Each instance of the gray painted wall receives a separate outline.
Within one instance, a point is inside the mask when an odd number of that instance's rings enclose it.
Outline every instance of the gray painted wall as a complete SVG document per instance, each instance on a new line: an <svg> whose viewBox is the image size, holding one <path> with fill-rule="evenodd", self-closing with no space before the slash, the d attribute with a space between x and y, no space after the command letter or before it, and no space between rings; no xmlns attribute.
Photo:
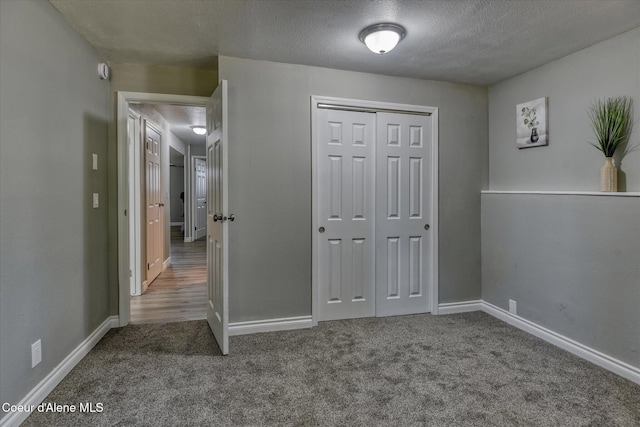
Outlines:
<svg viewBox="0 0 640 427"><path fill-rule="evenodd" d="M526 319L632 365L640 368L640 197L484 194L482 198L483 220L482 254L483 258L482 285L482 299L507 310L509 298L517 300L518 314Z"/></svg>
<svg viewBox="0 0 640 427"><path fill-rule="evenodd" d="M186 144L172 132L170 132L169 139L169 146L175 150L179 153L183 155L185 155L186 151Z"/></svg>
<svg viewBox="0 0 640 427"><path fill-rule="evenodd" d="M98 79L96 68L101 59L47 1L0 1L0 94L0 319L0 402L17 403L109 316L108 240L107 131L109 117L108 82ZM30 346L38 339L42 340L42 363L31 369ZM98 171L91 170L91 153L99 154ZM91 208L92 192L99 192L100 208Z"/></svg>
<svg viewBox="0 0 640 427"><path fill-rule="evenodd" d="M206 148L204 144L200 145L201 144L190 144L191 148L191 155L194 156L199 156L203 157L206 156Z"/></svg>
<svg viewBox="0 0 640 427"><path fill-rule="evenodd" d="M640 28L638 28L493 86L489 87L489 153L490 169L489 178L490 188L496 190L566 190L599 191L599 169L605 163L602 154L586 142L595 140L587 116L586 109L594 99L623 95L631 96L635 102L635 115L636 129L632 137L631 145L640 144ZM549 127L550 146L518 150L515 145L515 105L544 96L548 97ZM621 161L620 153L616 160L622 172L619 176L620 191L640 191L640 149L631 153Z"/></svg>
<svg viewBox="0 0 640 427"><path fill-rule="evenodd" d="M640 199L635 197L484 194L482 200L482 298L504 309L508 309L508 298L517 299L520 316L633 365L640 366ZM586 143L592 136L585 109L594 98L627 95L634 98L636 123L640 123L640 35L640 29L636 29L491 87L489 91L489 136L490 190L553 190L598 191L599 167L604 163L602 154ZM548 95L550 146L520 150L515 147L515 104ZM634 151L623 159L619 178L623 190L640 191L640 151ZM630 144L640 144L640 130L637 126Z"/></svg>
<svg viewBox="0 0 640 427"><path fill-rule="evenodd" d="M425 105L439 107L440 145L440 198L439 202L440 226L439 262L440 302L471 300L480 298L480 191L487 184L487 89L482 87L360 73L329 69L226 57L219 57L219 77L229 80L229 205L237 219L230 228L230 321L238 321L307 315L311 313L311 177L310 95L319 95Z"/></svg>

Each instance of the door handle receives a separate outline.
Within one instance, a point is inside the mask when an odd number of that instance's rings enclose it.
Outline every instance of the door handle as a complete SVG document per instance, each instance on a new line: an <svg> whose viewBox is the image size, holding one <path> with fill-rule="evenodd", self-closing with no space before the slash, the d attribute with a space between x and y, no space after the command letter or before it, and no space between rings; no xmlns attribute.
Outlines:
<svg viewBox="0 0 640 427"><path fill-rule="evenodd" d="M216 222L218 221L223 222L227 220L232 221L236 220L235 219L234 214L232 214L228 217L221 215L223 214L217 215L219 214L214 214L213 217L213 221Z"/></svg>
<svg viewBox="0 0 640 427"><path fill-rule="evenodd" d="M159 203L159 207L163 207L166 205L163 203Z"/></svg>

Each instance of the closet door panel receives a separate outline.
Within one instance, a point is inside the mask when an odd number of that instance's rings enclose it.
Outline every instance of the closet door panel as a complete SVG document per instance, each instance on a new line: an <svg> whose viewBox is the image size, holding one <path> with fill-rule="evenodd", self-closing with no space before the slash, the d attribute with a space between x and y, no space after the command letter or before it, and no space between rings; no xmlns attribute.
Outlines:
<svg viewBox="0 0 640 427"><path fill-rule="evenodd" d="M375 114L318 109L316 136L317 180L318 186L317 205L318 230L314 230L317 235L318 294L320 300L318 306L318 321L375 316L375 310L375 219L375 164L374 160L375 146Z"/></svg>
<svg viewBox="0 0 640 427"><path fill-rule="evenodd" d="M377 113L376 174L376 261L376 316L385 316L429 312L430 304L428 292L430 259L429 249L431 236L425 225L431 221L427 214L431 211L430 183L425 181L430 175L432 143L431 138L431 117L427 116L384 113Z"/></svg>

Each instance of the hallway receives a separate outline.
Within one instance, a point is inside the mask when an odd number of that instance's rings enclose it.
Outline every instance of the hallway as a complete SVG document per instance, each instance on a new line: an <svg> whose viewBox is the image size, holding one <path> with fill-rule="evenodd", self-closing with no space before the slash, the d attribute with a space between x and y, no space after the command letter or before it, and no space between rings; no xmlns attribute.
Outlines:
<svg viewBox="0 0 640 427"><path fill-rule="evenodd" d="M171 226L171 265L165 271L160 274L143 295L131 297L131 324L171 322L206 319L206 243L204 239L195 242L184 243L179 227Z"/></svg>

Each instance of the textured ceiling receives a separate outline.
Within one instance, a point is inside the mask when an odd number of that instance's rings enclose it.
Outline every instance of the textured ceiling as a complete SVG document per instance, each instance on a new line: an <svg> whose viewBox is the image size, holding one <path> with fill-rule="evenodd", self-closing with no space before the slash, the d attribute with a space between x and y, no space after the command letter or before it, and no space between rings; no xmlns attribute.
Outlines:
<svg viewBox="0 0 640 427"><path fill-rule="evenodd" d="M640 0L358 0L122 0L49 0L88 41L111 62L195 66L215 66L217 55L223 55L410 77L487 85L498 82L636 27L640 26ZM407 36L395 50L383 56L372 54L358 39L359 30L371 24L385 21L399 23L407 28Z"/></svg>
<svg viewBox="0 0 640 427"><path fill-rule="evenodd" d="M205 144L206 140L206 135L197 135L192 131L191 126L206 126L206 111L205 107L185 106L162 104L152 104L155 109L169 122L172 132L186 144Z"/></svg>
<svg viewBox="0 0 640 427"><path fill-rule="evenodd" d="M206 135L197 135L192 131L191 126L206 126L206 107L201 107L150 103L149 105L157 111L170 125L171 131L186 144L204 145L206 141Z"/></svg>

